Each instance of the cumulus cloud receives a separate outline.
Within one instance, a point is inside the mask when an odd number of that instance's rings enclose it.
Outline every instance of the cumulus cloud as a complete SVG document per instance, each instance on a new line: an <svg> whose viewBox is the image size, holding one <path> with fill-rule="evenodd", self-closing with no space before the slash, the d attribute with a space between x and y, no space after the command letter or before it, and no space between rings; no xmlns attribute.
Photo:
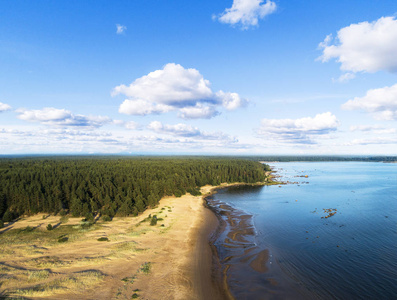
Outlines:
<svg viewBox="0 0 397 300"><path fill-rule="evenodd" d="M19 109L15 112L19 113L18 118L22 120L34 122L38 122L45 125L56 126L64 126L62 127L73 126L91 128L95 128L100 127L111 122L110 118L103 116L93 116L75 115L69 111L64 109L59 109L48 107L40 110L35 110Z"/></svg>
<svg viewBox="0 0 397 300"><path fill-rule="evenodd" d="M0 102L0 112L6 111L11 109L11 106L7 104Z"/></svg>
<svg viewBox="0 0 397 300"><path fill-rule="evenodd" d="M127 27L123 25L117 24L116 23L116 28L117 28L116 32L117 34L121 34L127 30Z"/></svg>
<svg viewBox="0 0 397 300"><path fill-rule="evenodd" d="M377 134L392 134L397 133L397 129L395 128L387 128L377 125L353 125L355 126L350 126L350 131L355 132L359 131L362 132L369 132Z"/></svg>
<svg viewBox="0 0 397 300"><path fill-rule="evenodd" d="M276 11L277 6L275 2L268 0L264 3L264 0L233 0L232 8L226 8L225 11L218 16L213 16L213 19L218 19L222 23L234 25L238 25L244 30L248 29L252 27L258 26L258 21L268 15Z"/></svg>
<svg viewBox="0 0 397 300"><path fill-rule="evenodd" d="M174 135L175 136L190 138L198 139L211 140L224 141L235 142L239 141L237 139L228 135L218 132L214 133L210 133L199 130L199 128L186 124L180 123L173 125L167 124L163 124L158 121L154 121L149 124L147 128L157 133Z"/></svg>
<svg viewBox="0 0 397 300"><path fill-rule="evenodd" d="M234 110L240 107L246 106L248 102L247 100L242 98L236 93L225 93L222 91L216 92L216 96L221 100L224 107L228 110Z"/></svg>
<svg viewBox="0 0 397 300"><path fill-rule="evenodd" d="M178 116L184 119L209 119L219 114L218 110L217 112L214 106L205 106L200 103L199 103L195 105L197 106L191 107L185 107L180 109L179 112Z"/></svg>
<svg viewBox="0 0 397 300"><path fill-rule="evenodd" d="M199 71L192 68L186 69L179 64L169 63L162 68L137 79L128 86L123 84L115 87L112 92L112 97L121 94L129 97L119 106L119 112L131 115L144 115L165 113L171 111L180 111L179 116L183 118L211 118L218 114L216 107L221 106L229 110L235 109L246 104L246 100L241 98L238 94L220 91L215 93L211 90L211 85L209 81L203 78Z"/></svg>
<svg viewBox="0 0 397 300"><path fill-rule="evenodd" d="M363 22L356 24L352 24L339 30L333 44L332 43L333 39L331 35L327 36L323 42L318 45L323 49L323 54L319 59L325 62L334 59L341 64L341 70L351 72L368 72L372 73L382 70L393 72L397 72L397 20L393 17L383 17L373 22Z"/></svg>
<svg viewBox="0 0 397 300"><path fill-rule="evenodd" d="M309 117L297 119L263 119L258 133L267 138L271 138L283 142L302 144L314 144L317 142L312 138L326 135L333 131L336 131L339 124L339 122L335 116L329 112L318 114L313 118Z"/></svg>
<svg viewBox="0 0 397 300"><path fill-rule="evenodd" d="M173 107L168 105L160 104L153 103L145 100L140 99L132 100L127 99L120 105L119 110L119 112L124 114L133 115L142 115L142 116L150 114L158 114L167 112L173 110Z"/></svg>
<svg viewBox="0 0 397 300"><path fill-rule="evenodd" d="M342 105L342 109L349 110L363 110L373 114L375 119L384 120L397 120L397 83L394 86L368 90L364 97L356 97L348 101Z"/></svg>

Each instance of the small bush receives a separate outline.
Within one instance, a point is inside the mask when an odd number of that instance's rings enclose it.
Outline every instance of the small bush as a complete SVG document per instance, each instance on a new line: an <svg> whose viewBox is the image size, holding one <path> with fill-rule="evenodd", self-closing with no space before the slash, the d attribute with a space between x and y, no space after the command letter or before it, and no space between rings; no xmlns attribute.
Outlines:
<svg viewBox="0 0 397 300"><path fill-rule="evenodd" d="M84 221L92 221L94 220L94 216L93 214L89 212L90 213L87 213L83 216L85 217Z"/></svg>
<svg viewBox="0 0 397 300"><path fill-rule="evenodd" d="M58 237L58 243L63 243L68 241L68 237L66 235L62 235Z"/></svg>
<svg viewBox="0 0 397 300"><path fill-rule="evenodd" d="M60 209L59 215L62 217L67 215L67 210L63 209L61 211Z"/></svg>
<svg viewBox="0 0 397 300"><path fill-rule="evenodd" d="M153 226L157 225L157 222L158 220L156 215L154 215L151 220L150 225Z"/></svg>
<svg viewBox="0 0 397 300"><path fill-rule="evenodd" d="M87 229L91 227L94 223L92 221L88 221L85 219L83 219L80 223L79 225L81 229Z"/></svg>
<svg viewBox="0 0 397 300"><path fill-rule="evenodd" d="M60 219L60 222L63 223L67 223L69 220L70 219L66 216L62 216Z"/></svg>
<svg viewBox="0 0 397 300"><path fill-rule="evenodd" d="M107 215L103 215L101 218L101 220L105 222L109 222L113 220L112 219L111 217Z"/></svg>
<svg viewBox="0 0 397 300"><path fill-rule="evenodd" d="M19 230L20 233L24 232L22 233L27 233L32 232L35 228L30 226L26 226L28 227Z"/></svg>
<svg viewBox="0 0 397 300"><path fill-rule="evenodd" d="M106 237L101 237L96 240L98 241L108 241L110 240Z"/></svg>
<svg viewBox="0 0 397 300"><path fill-rule="evenodd" d="M47 227L46 227L48 231L49 231L53 230L53 226L50 224L48 224Z"/></svg>
<svg viewBox="0 0 397 300"><path fill-rule="evenodd" d="M132 299L135 299L139 298L139 295L136 293L135 293L132 295Z"/></svg>
<svg viewBox="0 0 397 300"><path fill-rule="evenodd" d="M141 266L140 271L143 272L145 274L149 274L151 269L151 264L150 262L146 262Z"/></svg>

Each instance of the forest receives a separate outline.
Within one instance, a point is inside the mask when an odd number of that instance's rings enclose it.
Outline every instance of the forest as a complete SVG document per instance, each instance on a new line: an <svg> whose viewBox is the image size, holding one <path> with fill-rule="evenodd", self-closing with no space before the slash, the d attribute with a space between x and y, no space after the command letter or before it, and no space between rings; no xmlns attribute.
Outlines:
<svg viewBox="0 0 397 300"><path fill-rule="evenodd" d="M241 182L248 183L263 182L266 178L265 172L270 170L269 166L255 161L241 158L199 157L115 157L111 156L101 157L95 156L45 157L32 157L0 158L0 220L7 222L11 221L20 216L34 214L41 212L64 215L69 214L76 217L92 218L94 214L100 213L104 217L110 219L116 216L136 216L147 208L156 206L162 197L173 195L179 197L187 193L194 195L200 195L200 187L208 184L215 185L225 182Z"/></svg>
<svg viewBox="0 0 397 300"><path fill-rule="evenodd" d="M292 155L268 155L264 156L252 156L248 158L255 161L278 162L289 162L294 161L311 162L345 162L349 161L366 162L397 162L397 156L338 156L316 155L305 155L307 156L299 155L296 156Z"/></svg>

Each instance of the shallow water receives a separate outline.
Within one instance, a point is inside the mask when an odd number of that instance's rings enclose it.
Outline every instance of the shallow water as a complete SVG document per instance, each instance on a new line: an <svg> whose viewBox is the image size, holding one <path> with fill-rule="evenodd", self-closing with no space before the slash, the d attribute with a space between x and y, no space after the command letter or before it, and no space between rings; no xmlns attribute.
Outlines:
<svg viewBox="0 0 397 300"><path fill-rule="evenodd" d="M280 176L279 180L299 183L277 186L253 187L234 187L222 190L215 194L210 205L219 207L223 204L229 205L233 216L245 215L244 223L251 222L252 228L244 238L248 243L238 245L225 243L230 224L215 242L222 263L229 264L227 272L229 286L232 293L238 299L397 299L397 164L350 162L325 162L319 163L291 162L271 164ZM256 255L265 249L269 250L268 260L263 261L267 272L261 272L250 267ZM331 212L336 212L332 216L325 218ZM247 215L253 215L251 220L247 219ZM333 209L326 213L323 209ZM244 250L250 254L244 256Z"/></svg>

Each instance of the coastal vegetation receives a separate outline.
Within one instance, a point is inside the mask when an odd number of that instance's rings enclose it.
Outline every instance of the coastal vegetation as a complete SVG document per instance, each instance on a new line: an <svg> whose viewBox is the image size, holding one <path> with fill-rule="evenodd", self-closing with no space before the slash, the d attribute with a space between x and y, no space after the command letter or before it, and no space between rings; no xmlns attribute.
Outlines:
<svg viewBox="0 0 397 300"><path fill-rule="evenodd" d="M149 207L155 207L163 196L174 196L179 197L187 193L194 195L200 195L200 187L207 185L218 185L222 183L241 182L248 183L263 182L266 178L265 172L270 171L270 167L251 160L238 158L170 157L141 157L137 158L125 157L70 157L41 157L19 158L0 158L0 219L5 222L10 222L22 215L32 215L40 212L78 217L84 217L87 222L91 222L95 216L100 214L104 220L109 221L115 216L137 216Z"/></svg>

